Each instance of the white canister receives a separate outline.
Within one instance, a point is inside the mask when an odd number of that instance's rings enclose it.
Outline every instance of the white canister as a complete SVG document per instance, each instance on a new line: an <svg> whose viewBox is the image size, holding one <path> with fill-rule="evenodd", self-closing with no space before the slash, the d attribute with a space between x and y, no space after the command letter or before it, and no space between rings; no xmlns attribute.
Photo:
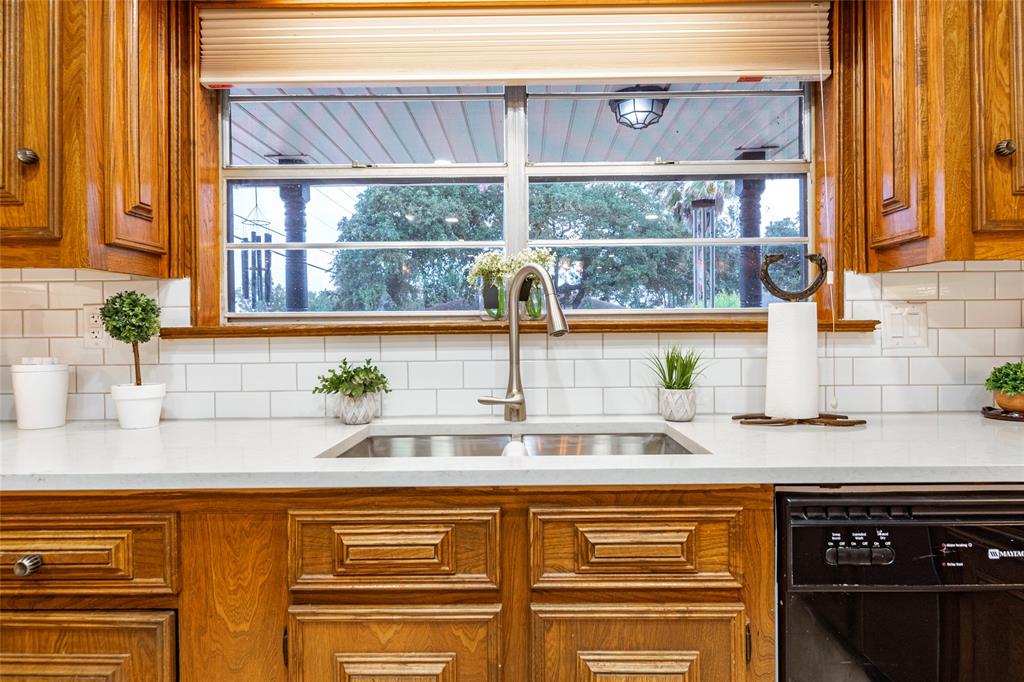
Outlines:
<svg viewBox="0 0 1024 682"><path fill-rule="evenodd" d="M22 358L22 364L11 365L11 369L17 424L19 429L44 429L64 426L66 421L68 390L68 365L58 364L56 358L45 358Z"/></svg>

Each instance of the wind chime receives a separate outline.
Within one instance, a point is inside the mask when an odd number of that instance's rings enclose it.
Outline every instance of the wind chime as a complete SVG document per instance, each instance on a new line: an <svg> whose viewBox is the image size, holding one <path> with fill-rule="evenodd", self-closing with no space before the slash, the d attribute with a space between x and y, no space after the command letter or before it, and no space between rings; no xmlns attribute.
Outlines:
<svg viewBox="0 0 1024 682"><path fill-rule="evenodd" d="M240 250L241 297L254 308L267 303L271 297L272 287L271 262L272 250ZM266 219L259 206L257 187L253 187L254 193L254 205L248 214L240 220L243 234L235 237L244 243L269 243L273 240L269 230L270 220ZM245 232L250 233L246 237Z"/></svg>

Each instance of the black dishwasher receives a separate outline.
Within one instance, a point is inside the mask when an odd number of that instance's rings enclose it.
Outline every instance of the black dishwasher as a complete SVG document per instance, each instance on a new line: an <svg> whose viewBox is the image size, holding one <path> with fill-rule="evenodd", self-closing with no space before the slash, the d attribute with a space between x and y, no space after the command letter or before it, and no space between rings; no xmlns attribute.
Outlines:
<svg viewBox="0 0 1024 682"><path fill-rule="evenodd" d="M1024 682L1024 493L862 494L823 494L779 493L777 501L780 662L781 680L793 682Z"/></svg>

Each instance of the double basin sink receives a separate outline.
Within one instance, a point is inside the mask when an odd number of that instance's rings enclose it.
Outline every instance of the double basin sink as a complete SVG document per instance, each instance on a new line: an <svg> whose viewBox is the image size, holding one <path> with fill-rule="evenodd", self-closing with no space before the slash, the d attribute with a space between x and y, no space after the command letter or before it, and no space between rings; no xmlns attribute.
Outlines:
<svg viewBox="0 0 1024 682"><path fill-rule="evenodd" d="M513 435L499 434L436 435L371 435L340 452L323 456L343 458L461 457L510 455L540 456L653 455L692 454L690 450L666 433L641 432L637 433L549 433Z"/></svg>

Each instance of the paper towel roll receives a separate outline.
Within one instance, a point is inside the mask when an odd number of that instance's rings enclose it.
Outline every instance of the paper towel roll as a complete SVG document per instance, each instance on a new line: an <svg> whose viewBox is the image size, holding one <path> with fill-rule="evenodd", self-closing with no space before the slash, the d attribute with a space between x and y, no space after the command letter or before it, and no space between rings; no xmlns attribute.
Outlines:
<svg viewBox="0 0 1024 682"><path fill-rule="evenodd" d="M804 419L818 416L818 398L819 388L816 303L811 302L769 303L765 414L770 417L779 418Z"/></svg>

